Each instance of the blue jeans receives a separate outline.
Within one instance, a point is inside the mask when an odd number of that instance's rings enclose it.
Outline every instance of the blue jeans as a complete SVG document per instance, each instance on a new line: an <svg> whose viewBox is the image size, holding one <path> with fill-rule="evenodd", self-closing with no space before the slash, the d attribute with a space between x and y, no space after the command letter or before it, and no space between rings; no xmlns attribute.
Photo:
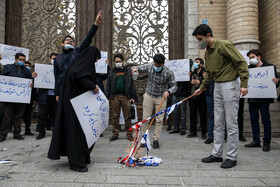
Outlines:
<svg viewBox="0 0 280 187"><path fill-rule="evenodd" d="M187 102L186 101L184 102L174 109L173 113L174 127L174 131L180 130L178 115L179 115L179 109L180 107L181 115L181 131L186 131L186 104ZM184 97L176 97L174 94L172 97L172 104L174 104L184 99Z"/></svg>
<svg viewBox="0 0 280 187"><path fill-rule="evenodd" d="M208 118L209 116L208 125L208 138L209 138L213 139L214 137L213 131L214 129L214 100L213 95L206 95L206 99L208 112Z"/></svg>
<svg viewBox="0 0 280 187"><path fill-rule="evenodd" d="M263 126L264 124L264 135L263 142L266 143L270 143L271 139L271 123L270 118L269 107L270 103L249 103L249 108L251 124L253 135L253 140L256 142L260 142L260 136L259 117L259 112L260 110Z"/></svg>

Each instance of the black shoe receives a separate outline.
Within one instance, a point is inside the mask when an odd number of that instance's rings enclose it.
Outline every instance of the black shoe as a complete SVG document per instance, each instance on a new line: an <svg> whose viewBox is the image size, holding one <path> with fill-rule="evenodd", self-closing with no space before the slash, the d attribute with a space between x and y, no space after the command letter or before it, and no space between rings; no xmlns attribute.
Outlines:
<svg viewBox="0 0 280 187"><path fill-rule="evenodd" d="M171 126L168 125L168 129L167 127L166 131L171 131Z"/></svg>
<svg viewBox="0 0 280 187"><path fill-rule="evenodd" d="M49 128L48 126L46 130L48 131L52 131L53 129L51 126Z"/></svg>
<svg viewBox="0 0 280 187"><path fill-rule="evenodd" d="M216 157L212 155L209 155L211 156L202 159L202 162L205 163L220 162L224 161L223 160L222 158Z"/></svg>
<svg viewBox="0 0 280 187"><path fill-rule="evenodd" d="M239 136L239 140L243 142L246 142L246 139L243 134L240 134Z"/></svg>
<svg viewBox="0 0 280 187"><path fill-rule="evenodd" d="M114 141L118 139L118 136L113 135L110 139L110 141Z"/></svg>
<svg viewBox="0 0 280 187"><path fill-rule="evenodd" d="M253 141L249 144L245 144L245 147L261 147L260 143L258 142Z"/></svg>
<svg viewBox="0 0 280 187"><path fill-rule="evenodd" d="M263 149L261 149L265 152L271 151L270 150L270 143L263 143Z"/></svg>
<svg viewBox="0 0 280 187"><path fill-rule="evenodd" d="M103 134L101 134L100 137L103 137Z"/></svg>
<svg viewBox="0 0 280 187"><path fill-rule="evenodd" d="M236 165L237 161L229 160L231 159L226 159L221 165L220 167L225 169L234 167Z"/></svg>
<svg viewBox="0 0 280 187"><path fill-rule="evenodd" d="M180 135L185 135L186 133L186 131L182 131L181 130Z"/></svg>
<svg viewBox="0 0 280 187"><path fill-rule="evenodd" d="M74 171L81 172L88 172L88 168L86 167L83 168L70 166L70 169Z"/></svg>
<svg viewBox="0 0 280 187"><path fill-rule="evenodd" d="M159 147L159 142L157 141L153 141L153 147L154 149L158 149Z"/></svg>
<svg viewBox="0 0 280 187"><path fill-rule="evenodd" d="M36 140L39 140L45 138L45 134L39 133L39 134L36 138Z"/></svg>
<svg viewBox="0 0 280 187"><path fill-rule="evenodd" d="M211 138L207 138L209 139L206 139L204 143L206 144L210 144L213 143L213 139Z"/></svg>
<svg viewBox="0 0 280 187"><path fill-rule="evenodd" d="M178 133L181 131L179 130L173 130L169 132L169 134L173 134Z"/></svg>
<svg viewBox="0 0 280 187"><path fill-rule="evenodd" d="M19 140L24 140L25 138L23 136L19 135L16 135L12 138Z"/></svg>
<svg viewBox="0 0 280 187"><path fill-rule="evenodd" d="M4 137L0 137L0 142L2 142L6 140L6 138Z"/></svg>
<svg viewBox="0 0 280 187"><path fill-rule="evenodd" d="M30 131L25 131L25 134L23 135L31 135L29 136L35 135Z"/></svg>
<svg viewBox="0 0 280 187"><path fill-rule="evenodd" d="M37 127L35 131L38 132L39 132L39 129Z"/></svg>
<svg viewBox="0 0 280 187"><path fill-rule="evenodd" d="M206 134L203 133L201 136L201 138L202 140L207 139Z"/></svg>
<svg viewBox="0 0 280 187"><path fill-rule="evenodd" d="M188 135L187 134L187 138L190 138L197 137L197 134L192 132Z"/></svg>

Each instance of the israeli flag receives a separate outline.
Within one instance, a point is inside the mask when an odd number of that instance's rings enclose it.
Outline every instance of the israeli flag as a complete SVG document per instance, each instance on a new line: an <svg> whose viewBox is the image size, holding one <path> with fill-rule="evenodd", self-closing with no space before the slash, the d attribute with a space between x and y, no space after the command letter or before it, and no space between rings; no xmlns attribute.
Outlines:
<svg viewBox="0 0 280 187"><path fill-rule="evenodd" d="M147 129L141 140L141 144L144 144L148 152L149 151L151 150L150 138L149 135L149 131Z"/></svg>

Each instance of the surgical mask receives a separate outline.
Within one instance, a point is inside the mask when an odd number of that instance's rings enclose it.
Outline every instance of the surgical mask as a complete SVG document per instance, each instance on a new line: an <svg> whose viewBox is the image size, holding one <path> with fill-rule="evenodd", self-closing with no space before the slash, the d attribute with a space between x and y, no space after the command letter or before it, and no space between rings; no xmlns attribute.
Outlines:
<svg viewBox="0 0 280 187"><path fill-rule="evenodd" d="M64 47L66 50L70 49L74 49L74 47L73 46L69 44L65 44Z"/></svg>
<svg viewBox="0 0 280 187"><path fill-rule="evenodd" d="M29 70L31 70L31 67L27 66L25 67Z"/></svg>
<svg viewBox="0 0 280 187"><path fill-rule="evenodd" d="M256 65L260 62L259 61L256 57L251 59L250 60L250 61L252 65Z"/></svg>
<svg viewBox="0 0 280 187"><path fill-rule="evenodd" d="M203 41L198 41L198 45L201 50L205 49L207 47L207 43L206 40L201 40Z"/></svg>
<svg viewBox="0 0 280 187"><path fill-rule="evenodd" d="M51 59L51 65L55 64L54 63L54 59Z"/></svg>
<svg viewBox="0 0 280 187"><path fill-rule="evenodd" d="M116 63L116 68L121 68L122 67L122 63Z"/></svg>
<svg viewBox="0 0 280 187"><path fill-rule="evenodd" d="M153 68L156 72L160 72L162 70L162 66L160 67L156 67L154 64Z"/></svg>
<svg viewBox="0 0 280 187"><path fill-rule="evenodd" d="M24 66L26 64L23 62L19 61L17 62L18 66Z"/></svg>
<svg viewBox="0 0 280 187"><path fill-rule="evenodd" d="M194 63L193 66L194 70L199 68L199 64L198 63Z"/></svg>

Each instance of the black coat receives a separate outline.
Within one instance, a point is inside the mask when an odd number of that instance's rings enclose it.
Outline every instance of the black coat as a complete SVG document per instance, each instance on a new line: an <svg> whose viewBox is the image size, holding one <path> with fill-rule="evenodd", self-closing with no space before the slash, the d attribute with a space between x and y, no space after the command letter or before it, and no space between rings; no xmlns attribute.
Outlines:
<svg viewBox="0 0 280 187"><path fill-rule="evenodd" d="M190 86L191 86L189 81L185 81L181 82L177 82L177 86L178 88L176 92L173 94L177 97L186 97L190 96Z"/></svg>
<svg viewBox="0 0 280 187"><path fill-rule="evenodd" d="M274 99L272 98L248 98L248 103L274 103ZM266 61L261 61L264 63L260 66L263 67L272 66L274 67L275 77L275 78L279 78L278 77L277 71L275 65L267 63ZM251 68L256 68L256 66L251 64L247 67L250 69ZM277 87L279 86L279 82L276 86Z"/></svg>
<svg viewBox="0 0 280 187"><path fill-rule="evenodd" d="M65 73L67 70L67 69L76 56L88 47L89 47L92 41L92 39L96 32L98 28L99 27L93 24L85 39L83 41L80 47L70 50L64 50L63 48L63 53L59 54L55 59L54 62L54 66L55 86L55 94L58 95L60 93L64 77Z"/></svg>
<svg viewBox="0 0 280 187"><path fill-rule="evenodd" d="M60 156L68 156L68 159L71 164L77 167L84 167L90 163L90 154L91 148L89 149L87 145L86 139L81 126L73 108L70 101L71 99L84 93L90 90L94 90L96 87L95 80L96 76L95 69L95 62L96 58L100 58L100 51L95 47L89 47L76 57L69 67L66 73L57 109L55 124L51 143L48 154L48 158L53 159L60 159Z"/></svg>

